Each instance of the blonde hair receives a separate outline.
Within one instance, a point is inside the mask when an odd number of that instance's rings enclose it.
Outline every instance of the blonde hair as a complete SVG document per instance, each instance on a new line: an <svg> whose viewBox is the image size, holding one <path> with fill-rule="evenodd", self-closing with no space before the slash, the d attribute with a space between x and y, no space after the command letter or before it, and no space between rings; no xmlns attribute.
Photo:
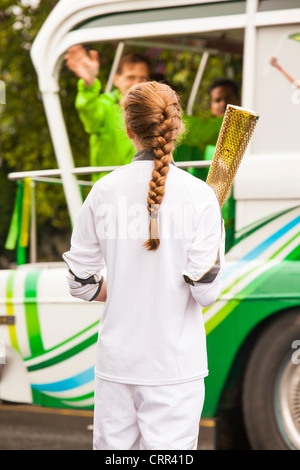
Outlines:
<svg viewBox="0 0 300 470"><path fill-rule="evenodd" d="M166 178L169 171L169 165L173 159L172 154L177 138L184 128L182 120L182 112L178 95L172 88L165 84L152 81L135 85L129 90L122 103L124 111L126 125L137 137L143 148L154 153L154 168L152 174L152 178L149 183L149 189L147 201L147 206L150 217L149 232L149 238L144 245L148 250L156 250L159 246L160 242L158 234L158 225L157 220L159 208L165 193L165 188Z"/></svg>

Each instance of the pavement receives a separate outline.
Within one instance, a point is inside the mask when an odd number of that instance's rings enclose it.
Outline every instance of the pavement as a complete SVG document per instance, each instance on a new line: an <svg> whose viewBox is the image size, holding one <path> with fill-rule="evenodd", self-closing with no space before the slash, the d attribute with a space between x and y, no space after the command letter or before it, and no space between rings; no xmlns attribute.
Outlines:
<svg viewBox="0 0 300 470"><path fill-rule="evenodd" d="M89 411L45 408L29 405L5 404L0 404L0 450L92 450L92 436L93 412ZM198 446L198 450L214 450L214 421L202 419L200 423L200 428Z"/></svg>

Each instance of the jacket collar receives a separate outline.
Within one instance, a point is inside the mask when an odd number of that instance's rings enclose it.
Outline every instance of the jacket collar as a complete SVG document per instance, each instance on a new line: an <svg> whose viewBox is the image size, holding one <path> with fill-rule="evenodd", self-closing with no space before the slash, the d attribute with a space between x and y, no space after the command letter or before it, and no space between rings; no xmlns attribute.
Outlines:
<svg viewBox="0 0 300 470"><path fill-rule="evenodd" d="M136 161L147 160L152 160L152 162L155 158L154 153L151 151L149 151L144 149L142 150L141 150L135 154L132 160L132 162ZM173 161L172 159L171 164L175 165L174 159Z"/></svg>

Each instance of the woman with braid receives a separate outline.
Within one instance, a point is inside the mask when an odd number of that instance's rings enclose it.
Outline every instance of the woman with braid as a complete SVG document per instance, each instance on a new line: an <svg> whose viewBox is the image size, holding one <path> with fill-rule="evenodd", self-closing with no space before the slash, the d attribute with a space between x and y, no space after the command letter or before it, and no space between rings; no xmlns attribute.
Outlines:
<svg viewBox="0 0 300 470"><path fill-rule="evenodd" d="M94 449L109 450L188 450L197 448L198 430L204 399L204 379L208 372L205 334L202 309L214 303L221 290L224 249L224 232L220 209L214 191L202 181L175 166L172 154L176 141L183 129L179 97L167 84L147 82L132 87L122 101L127 132L135 147L136 153L131 163L115 170L96 182L84 203L73 230L70 251L62 255L68 267L68 281L71 294L86 301L106 301L105 309L100 322L95 372ZM106 267L106 281L102 275Z"/></svg>

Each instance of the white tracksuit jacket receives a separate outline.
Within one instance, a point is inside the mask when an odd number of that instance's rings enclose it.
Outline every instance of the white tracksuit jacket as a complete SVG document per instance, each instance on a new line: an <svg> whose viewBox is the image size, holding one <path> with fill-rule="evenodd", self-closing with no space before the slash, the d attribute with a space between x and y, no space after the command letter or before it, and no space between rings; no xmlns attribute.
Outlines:
<svg viewBox="0 0 300 470"><path fill-rule="evenodd" d="M147 210L147 195L153 167L153 154L141 150L134 157L131 164L123 166L96 182L85 201L76 221L72 235L70 251L64 253L63 258L69 267L68 278L71 295L90 301L98 294L105 265L107 272L107 297L105 311L100 322L95 373L99 378L124 383L146 385L162 385L179 383L206 376L208 372L206 348L206 338L201 307L205 307L214 303L221 290L224 259L224 229L220 208L214 191L205 183L171 164L166 182L165 193L159 212L160 247L155 251L148 251L142 246L149 236L149 214Z"/></svg>

